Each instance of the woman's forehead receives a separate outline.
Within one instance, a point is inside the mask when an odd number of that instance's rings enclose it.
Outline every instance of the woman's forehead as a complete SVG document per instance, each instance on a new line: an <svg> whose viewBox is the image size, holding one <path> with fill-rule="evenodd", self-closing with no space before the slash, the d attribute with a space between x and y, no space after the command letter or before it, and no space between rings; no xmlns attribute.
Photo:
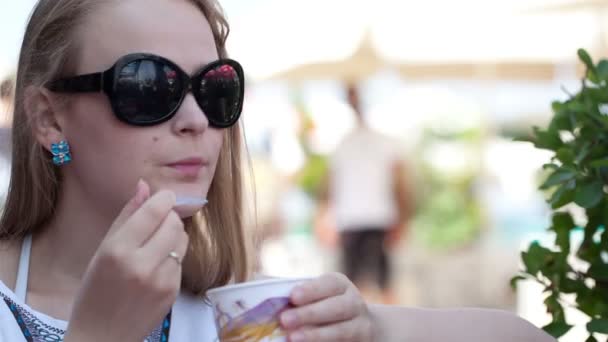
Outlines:
<svg viewBox="0 0 608 342"><path fill-rule="evenodd" d="M79 39L80 53L78 73L98 72L111 66L118 58L127 54L139 52L151 53L165 57L175 62L187 72L193 72L201 66L218 59L217 51L213 35L208 21L200 10L193 4L186 0L126 0L128 1L111 2L85 20Z"/></svg>

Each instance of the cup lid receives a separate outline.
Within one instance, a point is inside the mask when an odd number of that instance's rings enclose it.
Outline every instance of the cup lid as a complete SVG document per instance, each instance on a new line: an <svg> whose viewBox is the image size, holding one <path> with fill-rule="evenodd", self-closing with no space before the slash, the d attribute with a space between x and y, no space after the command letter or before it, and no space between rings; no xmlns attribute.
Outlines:
<svg viewBox="0 0 608 342"><path fill-rule="evenodd" d="M288 283L301 282L314 279L310 277L303 277L301 278L274 278L244 282L235 284L230 284L208 290L206 294L211 295L227 291L237 290L242 289L283 283Z"/></svg>

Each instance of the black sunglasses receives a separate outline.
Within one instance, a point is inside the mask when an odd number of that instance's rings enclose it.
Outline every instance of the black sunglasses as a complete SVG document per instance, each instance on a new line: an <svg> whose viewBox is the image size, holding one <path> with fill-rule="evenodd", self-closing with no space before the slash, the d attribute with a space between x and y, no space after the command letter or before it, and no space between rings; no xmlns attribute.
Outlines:
<svg viewBox="0 0 608 342"><path fill-rule="evenodd" d="M159 124L168 120L177 112L187 93L191 91L199 106L207 117L211 126L219 128L229 127L236 123L241 114L244 94L244 76L242 66L232 59L221 59L204 66L191 77L178 66L168 59L151 54L137 53L123 56L107 71L60 79L50 82L46 88L55 92L96 92L103 91L108 97L116 117L127 124L142 126Z"/></svg>

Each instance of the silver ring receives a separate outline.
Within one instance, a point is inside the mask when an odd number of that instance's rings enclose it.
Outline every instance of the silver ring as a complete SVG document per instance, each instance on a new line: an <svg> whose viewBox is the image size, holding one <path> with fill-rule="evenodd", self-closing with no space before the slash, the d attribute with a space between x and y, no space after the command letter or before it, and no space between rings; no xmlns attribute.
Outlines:
<svg viewBox="0 0 608 342"><path fill-rule="evenodd" d="M181 265L182 263L182 261L178 253L174 251L171 251L168 256L176 261L178 265Z"/></svg>

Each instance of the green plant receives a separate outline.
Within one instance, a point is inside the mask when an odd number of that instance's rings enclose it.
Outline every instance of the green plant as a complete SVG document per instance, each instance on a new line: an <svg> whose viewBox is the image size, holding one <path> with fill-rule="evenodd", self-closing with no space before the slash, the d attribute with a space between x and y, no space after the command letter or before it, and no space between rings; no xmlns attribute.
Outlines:
<svg viewBox="0 0 608 342"><path fill-rule="evenodd" d="M540 189L550 194L547 200L553 211L551 225L548 229L555 237L554 246L541 246L539 242L532 243L521 256L525 268L511 280L514 287L519 279L533 279L543 285L546 294L545 305L553 321L543 329L557 338L567 333L572 327L564 313L564 307L570 306L586 314L591 320L586 326L589 336L587 342L597 341L596 333L608 334L608 230L604 229L608 222L608 200L605 190L608 180L608 60L602 60L595 65L587 52L581 49L577 53L587 70L581 82L581 89L565 101L552 103L553 115L548 127L542 129L534 126L532 135L517 140L532 142L537 148L548 150L556 153L551 161L543 167L548 174ZM570 211L574 205L584 209L585 222L575 222ZM583 235L581 244L571 243L571 237L577 231Z"/></svg>
<svg viewBox="0 0 608 342"><path fill-rule="evenodd" d="M327 157L316 154L311 154L307 156L307 160L304 166L298 172L296 176L296 182L305 192L313 198L318 197L320 192L323 180L327 173Z"/></svg>
<svg viewBox="0 0 608 342"><path fill-rule="evenodd" d="M466 131L443 133L427 129L423 131L422 138L416 148L420 153L412 157L417 168L416 191L416 214L412 222L412 226L417 242L436 252L447 252L468 246L480 236L482 224L482 212L479 204L472 190L480 166L474 162L452 169L436 164L426 157L431 153L433 146L441 145L454 147L463 154L475 154L477 149L481 144L482 131L478 128L473 128Z"/></svg>

